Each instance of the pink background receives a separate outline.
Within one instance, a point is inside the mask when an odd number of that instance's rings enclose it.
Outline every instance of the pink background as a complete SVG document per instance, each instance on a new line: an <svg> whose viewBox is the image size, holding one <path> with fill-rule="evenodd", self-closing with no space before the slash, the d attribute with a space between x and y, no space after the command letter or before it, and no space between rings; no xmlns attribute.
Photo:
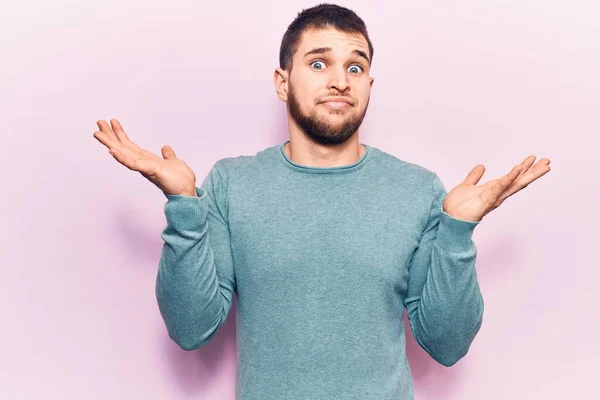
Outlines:
<svg viewBox="0 0 600 400"><path fill-rule="evenodd" d="M3 4L0 28L0 116L2 120L2 286L0 304L3 317L0 397L15 399L233 399L235 378L235 303L224 327L207 347L187 353L169 339L154 297L154 282L162 245L160 234L165 225L163 193L140 175L117 163L93 136L98 119L118 118L134 141L157 154L168 143L202 180L216 159L254 153L288 139L284 105L276 96L272 81L282 34L299 11L317 3L301 1L208 2L188 1L155 2L103 0L82 6L76 1L37 1ZM541 399L590 398L597 395L597 369L600 362L598 227L599 184L598 151L600 83L600 7L595 2L534 0L389 2L368 0L339 3L355 10L366 22L375 48L372 99L360 136L361 141L437 172L449 190L463 180L473 166L483 162L487 169L482 182L498 177L530 154L552 159L551 172L505 202L479 225L473 237L478 247L477 267L486 308L483 325L467 356L450 369L437 364L409 338L408 352L418 399Z"/></svg>

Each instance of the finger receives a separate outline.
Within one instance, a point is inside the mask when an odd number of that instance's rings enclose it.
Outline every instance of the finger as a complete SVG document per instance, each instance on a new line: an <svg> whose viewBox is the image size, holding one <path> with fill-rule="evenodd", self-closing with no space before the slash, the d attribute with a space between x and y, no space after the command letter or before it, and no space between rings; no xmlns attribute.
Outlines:
<svg viewBox="0 0 600 400"><path fill-rule="evenodd" d="M535 180L542 176L550 170L549 163L550 165L550 160L546 158L540 159L533 167L531 166L535 160L535 156L530 156L521 164L524 168L519 175L516 181L511 184L506 190L510 192L509 196L510 195L521 189L525 187ZM501 196L505 194L503 193Z"/></svg>
<svg viewBox="0 0 600 400"><path fill-rule="evenodd" d="M534 155L530 155L523 160L520 165L523 167L520 174L519 173L519 178L529 170L533 164L536 159L536 156Z"/></svg>
<svg viewBox="0 0 600 400"><path fill-rule="evenodd" d="M166 159L177 159L175 153L171 147L167 145L166 145L161 148L161 152L165 160Z"/></svg>
<svg viewBox="0 0 600 400"><path fill-rule="evenodd" d="M114 147L118 145L117 141L113 140L111 140L105 132L101 131L95 131L93 135L94 137L104 145L109 148L110 148Z"/></svg>
<svg viewBox="0 0 600 400"><path fill-rule="evenodd" d="M119 140L124 141L130 141L128 136L126 134L122 126L118 120L113 118L110 121L112 128Z"/></svg>
<svg viewBox="0 0 600 400"><path fill-rule="evenodd" d="M540 166L541 169L541 166L548 167L548 169L551 162L550 159L546 158L542 158L537 162L535 167L533 168Z"/></svg>
<svg viewBox="0 0 600 400"><path fill-rule="evenodd" d="M117 119L111 119L110 121L114 132L119 141L123 143L127 147L133 150L138 151L142 150L138 145L131 141L120 123Z"/></svg>
<svg viewBox="0 0 600 400"><path fill-rule="evenodd" d="M548 164L540 160L540 162L525 175L520 179L516 181L500 195L498 199L502 201L507 198L526 187L534 181L538 179L547 173L551 170ZM543 165L544 169L541 169Z"/></svg>
<svg viewBox="0 0 600 400"><path fill-rule="evenodd" d="M121 152L126 149L122 143L116 139L112 139L103 131L95 131L93 135L93 136L110 150L111 149L117 149L121 150ZM155 156L157 159L161 159L159 157Z"/></svg>
<svg viewBox="0 0 600 400"><path fill-rule="evenodd" d="M525 165L527 169L523 171L519 176L517 180L513 185L516 183L523 187L527 186L528 184L542 176L550 170L549 163L550 165L550 160L546 158L540 159L532 168L531 165L535 159L535 156L529 156L532 158Z"/></svg>
<svg viewBox="0 0 600 400"><path fill-rule="evenodd" d="M521 172L524 167L520 164L513 167L511 171L498 180L494 185L486 189L481 195L487 200L495 203L501 194L517 179Z"/></svg>
<svg viewBox="0 0 600 400"><path fill-rule="evenodd" d="M105 133L106 136L112 141L118 141L118 139L114 132L113 132L111 128L106 121L102 120L97 120L97 124L100 130Z"/></svg>
<svg viewBox="0 0 600 400"><path fill-rule="evenodd" d="M114 130L114 139L110 143L110 147L119 147L123 146L128 149L135 153L140 157L144 157L156 160L162 160L160 157L153 153L140 147L140 146L130 140L119 121L115 119L111 119L111 123ZM109 126L109 130L111 130Z"/></svg>
<svg viewBox="0 0 600 400"><path fill-rule="evenodd" d="M465 179L463 183L470 185L476 185L479 181L483 175L485 171L485 167L481 164L479 164L472 169Z"/></svg>
<svg viewBox="0 0 600 400"><path fill-rule="evenodd" d="M528 172L536 158L535 155L531 155L527 157L518 165L521 165L522 167L521 171L518 176L516 180L520 180L523 176L525 174ZM483 188L492 187L500 180L498 179L494 179L489 181L482 185L480 186ZM539 159L537 166L541 162L543 161ZM516 184L513 181L512 185ZM534 169L536 168L535 166Z"/></svg>

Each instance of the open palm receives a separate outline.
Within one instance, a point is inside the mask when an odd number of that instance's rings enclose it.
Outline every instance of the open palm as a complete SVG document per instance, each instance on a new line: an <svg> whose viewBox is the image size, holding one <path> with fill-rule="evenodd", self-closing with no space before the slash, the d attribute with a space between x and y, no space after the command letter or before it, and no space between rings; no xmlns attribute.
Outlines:
<svg viewBox="0 0 600 400"><path fill-rule="evenodd" d="M138 171L166 194L185 195L194 196L196 178L194 173L184 161L177 158L172 148L168 145L161 147L162 158L142 148L130 140L119 121L111 118L112 129L106 121L102 120L96 122L101 131L96 131L93 136L108 148L111 155L119 162L131 170Z"/></svg>
<svg viewBox="0 0 600 400"><path fill-rule="evenodd" d="M513 167L511 171L500 178L491 180L479 186L477 184L485 172L485 167L480 164L473 168L464 181L448 193L443 203L443 208L445 212L456 218L470 221L479 222L483 217L503 203L508 197L525 188L532 182L544 175L550 171L550 161L547 157L541 159L532 167L536 157L531 154L519 164Z"/></svg>

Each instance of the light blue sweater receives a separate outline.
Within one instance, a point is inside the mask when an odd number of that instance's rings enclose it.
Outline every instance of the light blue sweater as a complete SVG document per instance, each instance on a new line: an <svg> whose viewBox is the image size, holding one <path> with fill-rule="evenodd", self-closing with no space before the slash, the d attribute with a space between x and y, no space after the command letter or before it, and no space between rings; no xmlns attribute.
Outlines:
<svg viewBox="0 0 600 400"><path fill-rule="evenodd" d="M439 363L450 367L466 354L482 323L483 301L475 270L476 248L471 236L478 223L454 218L441 209L447 192L438 176L426 168L401 160L368 144L361 159L350 165L324 168L298 165L284 153L284 142L249 156L227 157L216 162L196 192L199 197L169 194L164 208L167 224L161 236L164 241L156 283L156 297L170 337L182 348L189 351L207 344L226 319L235 292L237 299L237 365L236 400L385 400L414 399L412 378L405 352L405 328L402 317L405 306L415 340Z"/></svg>

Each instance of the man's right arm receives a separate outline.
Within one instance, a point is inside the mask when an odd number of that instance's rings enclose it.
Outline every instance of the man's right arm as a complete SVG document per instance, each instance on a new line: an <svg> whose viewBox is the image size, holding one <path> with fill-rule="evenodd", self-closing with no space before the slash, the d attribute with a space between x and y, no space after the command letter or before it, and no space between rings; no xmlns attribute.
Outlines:
<svg viewBox="0 0 600 400"><path fill-rule="evenodd" d="M155 288L159 309L168 331L169 337L185 350L193 350L208 343L225 321L231 307L233 295L236 289L227 218L227 190L221 165L217 161L206 177L200 188L196 188L196 196L176 195L165 194L168 200L164 208L167 224L161 235L164 242L157 275Z"/></svg>

